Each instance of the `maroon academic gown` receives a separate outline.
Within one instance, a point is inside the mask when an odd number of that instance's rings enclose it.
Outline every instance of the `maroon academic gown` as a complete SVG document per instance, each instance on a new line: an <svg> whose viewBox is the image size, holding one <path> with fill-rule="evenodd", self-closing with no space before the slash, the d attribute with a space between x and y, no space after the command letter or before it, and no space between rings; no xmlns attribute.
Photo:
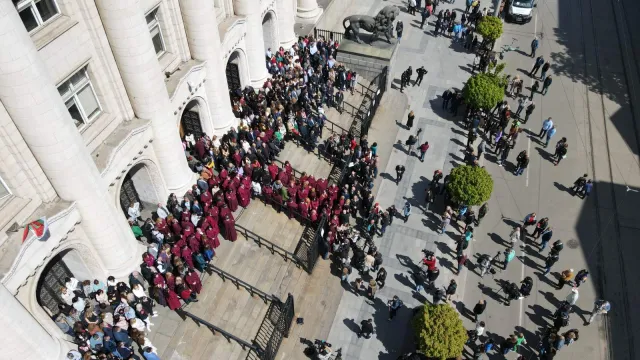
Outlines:
<svg viewBox="0 0 640 360"><path fill-rule="evenodd" d="M293 212L297 212L298 208L298 206L293 197L292 196L288 202L287 201L287 205L289 216L289 218L292 218L296 216L297 215Z"/></svg>
<svg viewBox="0 0 640 360"><path fill-rule="evenodd" d="M309 207L304 200L300 202L298 206L299 207L299 211L304 218L309 218Z"/></svg>
<svg viewBox="0 0 640 360"><path fill-rule="evenodd" d="M224 206L220 208L219 214L219 218L221 222L228 216L234 219L233 216L232 211L226 206Z"/></svg>
<svg viewBox="0 0 640 360"><path fill-rule="evenodd" d="M200 293L202 289L202 284L198 275L196 272L191 272L191 273L186 276L185 275L185 280L188 284L190 288L198 294L200 294Z"/></svg>
<svg viewBox="0 0 640 360"><path fill-rule="evenodd" d="M181 236L182 234L182 228L179 223L176 220L172 222L171 227L172 232L174 236Z"/></svg>
<svg viewBox="0 0 640 360"><path fill-rule="evenodd" d="M189 236L187 240L188 245L192 252L196 253L200 252L200 242L195 234L193 234Z"/></svg>
<svg viewBox="0 0 640 360"><path fill-rule="evenodd" d="M237 176L233 178L230 185L229 184L229 188L235 191L238 189L242 181L240 177L238 176Z"/></svg>
<svg viewBox="0 0 640 360"><path fill-rule="evenodd" d="M290 178L286 171L283 170L278 173L277 179L280 180L283 185L288 184L289 184L290 180Z"/></svg>
<svg viewBox="0 0 640 360"><path fill-rule="evenodd" d="M249 205L250 201L250 195L249 191L246 187L242 186L238 189L237 195L237 199L239 203L239 205L245 208Z"/></svg>
<svg viewBox="0 0 640 360"><path fill-rule="evenodd" d="M193 254L189 247L184 247L181 252L181 255L183 259L188 266L192 269L194 268L193 258L192 256Z"/></svg>
<svg viewBox="0 0 640 360"><path fill-rule="evenodd" d="M171 289L167 289L166 291L165 289L165 298L167 302L168 307L172 310L175 310L181 307L181 304L179 298L175 292Z"/></svg>
<svg viewBox="0 0 640 360"><path fill-rule="evenodd" d="M168 277L165 275L166 280L166 284L169 289L171 290L175 290L175 278L174 276Z"/></svg>
<svg viewBox="0 0 640 360"><path fill-rule="evenodd" d="M234 213L236 211L238 207L238 203L237 196L235 192L236 191L229 191L225 196L228 205L230 210Z"/></svg>
<svg viewBox="0 0 640 360"><path fill-rule="evenodd" d="M159 273L156 273L153 279L153 282L156 287L161 289L165 287L166 286L166 282L164 277Z"/></svg>
<svg viewBox="0 0 640 360"><path fill-rule="evenodd" d="M216 247L220 246L220 242L217 234L214 236L209 236L207 235L203 241L204 242L205 242L213 249L218 248Z"/></svg>
<svg viewBox="0 0 640 360"><path fill-rule="evenodd" d="M278 175L278 167L274 165L276 164L272 164L268 166L268 170L272 181L275 181Z"/></svg>
<svg viewBox="0 0 640 360"><path fill-rule="evenodd" d="M224 238L230 241L236 241L237 239L237 233L235 227L235 221L230 217L226 217L224 221L223 220L224 228Z"/></svg>
<svg viewBox="0 0 640 360"><path fill-rule="evenodd" d="M206 205L210 205L212 203L213 199L211 194L209 191L205 191L200 195L200 199L202 203Z"/></svg>
<svg viewBox="0 0 640 360"><path fill-rule="evenodd" d="M195 149L198 156L198 159L203 159L206 151L204 142L201 140L199 141L197 141L195 145Z"/></svg>

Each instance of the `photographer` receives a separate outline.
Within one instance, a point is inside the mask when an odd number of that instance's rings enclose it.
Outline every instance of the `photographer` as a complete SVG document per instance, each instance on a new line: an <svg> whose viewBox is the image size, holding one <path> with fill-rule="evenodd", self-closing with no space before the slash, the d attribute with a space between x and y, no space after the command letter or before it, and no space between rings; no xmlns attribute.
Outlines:
<svg viewBox="0 0 640 360"><path fill-rule="evenodd" d="M437 265L437 259L432 251L429 251L423 248L422 252L423 252L425 256L422 261L423 266L427 266L427 270L431 270L435 268Z"/></svg>
<svg viewBox="0 0 640 360"><path fill-rule="evenodd" d="M533 281L531 277L528 276L524 278L524 279L521 283L520 292L523 297L528 297L530 294L532 289L533 283Z"/></svg>
<svg viewBox="0 0 640 360"><path fill-rule="evenodd" d="M504 286L503 291L504 289L506 297L505 304L505 305L509 306L510 305L512 300L517 300L519 299L521 294L517 285L517 284L510 282L509 282Z"/></svg>
<svg viewBox="0 0 640 360"><path fill-rule="evenodd" d="M399 298L397 295L394 295L393 299L388 301L388 305L389 311L390 311L388 320L391 321L396 315L398 310L403 306L403 302Z"/></svg>
<svg viewBox="0 0 640 360"><path fill-rule="evenodd" d="M482 277L488 272L490 271L492 265L492 261L493 259L488 255L484 254L479 257L478 262L479 265L481 270L480 275Z"/></svg>

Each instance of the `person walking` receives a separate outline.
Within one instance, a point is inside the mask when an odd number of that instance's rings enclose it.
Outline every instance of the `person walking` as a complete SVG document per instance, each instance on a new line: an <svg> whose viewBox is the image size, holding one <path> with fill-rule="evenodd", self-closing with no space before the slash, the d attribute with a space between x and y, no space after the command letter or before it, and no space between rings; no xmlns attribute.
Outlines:
<svg viewBox="0 0 640 360"><path fill-rule="evenodd" d="M588 175L589 174L585 174L574 181L573 185L570 189L573 193L574 196L580 193L584 187L586 183Z"/></svg>
<svg viewBox="0 0 640 360"><path fill-rule="evenodd" d="M398 41L398 45L401 42L403 31L404 26L402 21L400 20L399 19L396 25L396 33Z"/></svg>
<svg viewBox="0 0 640 360"><path fill-rule="evenodd" d="M474 306L473 310L474 318L474 322L478 323L478 316L483 314L486 309L486 307L487 305L485 300L479 300L479 302Z"/></svg>
<svg viewBox="0 0 640 360"><path fill-rule="evenodd" d="M485 151L486 147L486 143L484 139L482 139L477 148L477 159L479 160L483 158L482 156Z"/></svg>
<svg viewBox="0 0 640 360"><path fill-rule="evenodd" d="M504 163L507 159L512 148L512 146L510 146L509 142L505 140L502 147L498 149L502 149L501 151L500 158L498 161L498 166L502 167Z"/></svg>
<svg viewBox="0 0 640 360"><path fill-rule="evenodd" d="M344 95L342 91L338 91L335 96L335 101L336 109L341 115L343 111L343 105Z"/></svg>
<svg viewBox="0 0 640 360"><path fill-rule="evenodd" d="M394 295L393 299L388 302L389 314L388 322L389 321L391 321L397 314L398 310L403 306L403 302L399 298L397 295Z"/></svg>
<svg viewBox="0 0 640 360"><path fill-rule="evenodd" d="M416 5L416 0L409 0L408 3L408 11L410 15L415 15L417 4Z"/></svg>
<svg viewBox="0 0 640 360"><path fill-rule="evenodd" d="M589 273L586 269L581 269L576 275L574 279L575 286L578 287L586 281L588 277Z"/></svg>
<svg viewBox="0 0 640 360"><path fill-rule="evenodd" d="M476 219L475 224L476 226L480 225L481 221L487 214L489 209L488 208L488 203L484 203L479 209L478 211L478 215Z"/></svg>
<svg viewBox="0 0 640 360"><path fill-rule="evenodd" d="M502 354L505 355L511 351L516 351L518 342L516 337L513 333L509 338L505 339L503 343L501 345Z"/></svg>
<svg viewBox="0 0 640 360"><path fill-rule="evenodd" d="M405 223L407 222L409 217L411 214L411 205L409 201L406 201L402 211L403 211L403 219Z"/></svg>
<svg viewBox="0 0 640 360"><path fill-rule="evenodd" d="M404 165L400 164L395 167L396 175L396 184L398 184L402 179L404 173L406 169L405 169Z"/></svg>
<svg viewBox="0 0 640 360"><path fill-rule="evenodd" d="M541 69L542 70L540 79L544 82L546 79L546 75L550 68L550 62L546 61L548 62L545 62Z"/></svg>
<svg viewBox="0 0 640 360"><path fill-rule="evenodd" d="M541 232L541 236L540 253L544 250L551 239L553 234L553 229L552 227L548 227L548 228Z"/></svg>
<svg viewBox="0 0 640 360"><path fill-rule="evenodd" d="M424 158L429 148L429 144L430 143L426 142L419 146L420 154L419 158L421 162L424 162Z"/></svg>
<svg viewBox="0 0 640 360"><path fill-rule="evenodd" d="M561 146L557 148L555 155L554 165L557 166L563 158L565 158L567 154L568 150L568 145L566 142L561 144Z"/></svg>
<svg viewBox="0 0 640 360"><path fill-rule="evenodd" d="M428 72L425 68L424 70L424 66L422 66L416 70L417 76L417 78L414 84L414 86L416 85L420 86L424 76Z"/></svg>
<svg viewBox="0 0 640 360"><path fill-rule="evenodd" d="M541 140L554 125L553 121L551 117L550 117L545 120L544 120L539 134L538 135L538 136Z"/></svg>
<svg viewBox="0 0 640 360"><path fill-rule="evenodd" d="M559 256L557 253L553 252L549 254L545 260L545 271L542 275L548 275L550 271L552 266L559 260Z"/></svg>
<svg viewBox="0 0 640 360"><path fill-rule="evenodd" d="M584 199L588 196L592 190L593 186L592 180L589 180L586 182L581 194L580 195L581 198Z"/></svg>
<svg viewBox="0 0 640 360"><path fill-rule="evenodd" d="M530 57L534 58L536 54L536 52L539 46L539 41L537 37L534 37L534 38L531 43L531 50Z"/></svg>
<svg viewBox="0 0 640 360"><path fill-rule="evenodd" d="M546 95L548 89L552 83L552 76L550 75L544 79L543 82L542 95ZM544 70L543 69L543 74L545 74Z"/></svg>
<svg viewBox="0 0 640 360"><path fill-rule="evenodd" d="M540 85L539 81L535 81L531 88L530 99L532 100L534 96L534 94L538 92L539 90Z"/></svg>
<svg viewBox="0 0 640 360"><path fill-rule="evenodd" d="M449 212L445 212L442 217L439 234L441 235L445 233L446 228L450 222L451 220L451 215Z"/></svg>
<svg viewBox="0 0 640 360"><path fill-rule="evenodd" d="M503 254L504 255L503 266L503 270L506 270L509 263L515 258L516 254L512 244L512 246L505 250Z"/></svg>
<svg viewBox="0 0 640 360"><path fill-rule="evenodd" d="M458 262L457 271L457 275L459 275L462 269L466 263L468 258L466 254L461 254L457 256L457 264Z"/></svg>
<svg viewBox="0 0 640 360"><path fill-rule="evenodd" d="M521 238L521 234L522 230L520 226L516 226L512 231L510 234L511 247L513 247L519 242Z"/></svg>
<svg viewBox="0 0 640 360"><path fill-rule="evenodd" d="M536 60L533 67L529 73L530 77L536 77L537 75L537 73L540 69L545 63L545 60L543 56L541 54Z"/></svg>
<svg viewBox="0 0 640 360"><path fill-rule="evenodd" d="M568 269L561 272L559 280L557 285L557 289L561 289L565 286L563 285L570 283L573 278L574 274L574 273L573 269Z"/></svg>
<svg viewBox="0 0 640 360"><path fill-rule="evenodd" d="M591 313L589 318L585 323L584 325L588 325L592 323L595 318L600 314L606 314L610 311L611 307L610 303L608 301L599 299L601 300L596 300L594 303L594 307Z"/></svg>
<svg viewBox="0 0 640 360"><path fill-rule="evenodd" d="M546 230L548 226L549 221L548 217L544 217L537 222L536 226L532 235L533 238L536 239L541 235L542 231Z"/></svg>
<svg viewBox="0 0 640 360"><path fill-rule="evenodd" d="M453 279L452 278L445 292L446 294L446 301L450 301L451 297L454 295L455 295L457 288L457 284L455 280Z"/></svg>
<svg viewBox="0 0 640 360"><path fill-rule="evenodd" d="M548 147L550 140L555 134L557 131L556 127L554 124L546 133L546 141L544 145L545 148Z"/></svg>
<svg viewBox="0 0 640 360"><path fill-rule="evenodd" d="M574 306L575 306L579 298L579 292L577 287L573 287L568 295L565 300L569 305Z"/></svg>
<svg viewBox="0 0 640 360"><path fill-rule="evenodd" d="M428 211L431 204L432 203L434 202L435 198L434 190L433 187L429 186L425 191L425 208L424 213L426 214Z"/></svg>
<svg viewBox="0 0 640 360"><path fill-rule="evenodd" d="M450 89L445 90L442 95L443 102L442 105L442 109L447 110L449 106L449 104L451 100L455 95L455 90L454 90L450 88Z"/></svg>
<svg viewBox="0 0 640 360"><path fill-rule="evenodd" d="M521 175L528 166L529 162L529 157L526 150L524 150L518 155L517 160L517 167L514 173L517 176Z"/></svg>
<svg viewBox="0 0 640 360"><path fill-rule="evenodd" d="M423 29L424 25L429 17L430 15L429 11L427 7L425 7L421 12L421 24L420 29Z"/></svg>
<svg viewBox="0 0 640 360"><path fill-rule="evenodd" d="M525 114L524 123L528 122L529 118L532 114L535 109L535 103L532 101L530 101L526 108Z"/></svg>
<svg viewBox="0 0 640 360"><path fill-rule="evenodd" d="M372 319L369 319L361 321L361 329L359 333L357 334L358 338L363 337L366 339L369 339L374 331L373 325L372 323Z"/></svg>
<svg viewBox="0 0 640 360"><path fill-rule="evenodd" d="M413 122L415 118L415 115L413 111L410 111L409 115L408 113L407 123L406 125L408 129L411 129L413 126Z"/></svg>

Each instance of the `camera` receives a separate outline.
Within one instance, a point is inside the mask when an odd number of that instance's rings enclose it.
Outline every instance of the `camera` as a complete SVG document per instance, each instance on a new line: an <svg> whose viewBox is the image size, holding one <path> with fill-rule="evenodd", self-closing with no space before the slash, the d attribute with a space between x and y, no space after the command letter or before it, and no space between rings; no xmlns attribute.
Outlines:
<svg viewBox="0 0 640 360"><path fill-rule="evenodd" d="M432 251L425 249L420 250L422 251L425 256L426 257L430 257L435 255L436 254Z"/></svg>

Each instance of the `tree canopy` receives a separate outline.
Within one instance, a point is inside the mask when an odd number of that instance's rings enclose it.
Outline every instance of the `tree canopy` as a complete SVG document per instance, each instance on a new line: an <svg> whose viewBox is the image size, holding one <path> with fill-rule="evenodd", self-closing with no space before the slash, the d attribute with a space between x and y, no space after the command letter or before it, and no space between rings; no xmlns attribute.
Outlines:
<svg viewBox="0 0 640 360"><path fill-rule="evenodd" d="M490 199L493 189L493 180L487 170L481 167L464 165L466 166L459 166L453 169L450 174L450 180L447 187L453 201L462 204L473 206L480 205Z"/></svg>
<svg viewBox="0 0 640 360"><path fill-rule="evenodd" d="M483 16L478 23L477 28L477 32L482 36L485 41L493 43L502 35L503 31L503 24L502 20L496 17L492 16Z"/></svg>
<svg viewBox="0 0 640 360"><path fill-rule="evenodd" d="M462 354L464 345L467 339L467 334L463 324L456 310L450 306L445 304L435 305L425 304L417 313L414 317L412 323L417 344L418 351L430 358L435 358L443 360L457 357Z"/></svg>
<svg viewBox="0 0 640 360"><path fill-rule="evenodd" d="M489 72L487 73L478 73L469 78L463 89L463 97L466 103L476 109L490 109L503 99L504 95L504 87L506 84L506 78L497 72Z"/></svg>

